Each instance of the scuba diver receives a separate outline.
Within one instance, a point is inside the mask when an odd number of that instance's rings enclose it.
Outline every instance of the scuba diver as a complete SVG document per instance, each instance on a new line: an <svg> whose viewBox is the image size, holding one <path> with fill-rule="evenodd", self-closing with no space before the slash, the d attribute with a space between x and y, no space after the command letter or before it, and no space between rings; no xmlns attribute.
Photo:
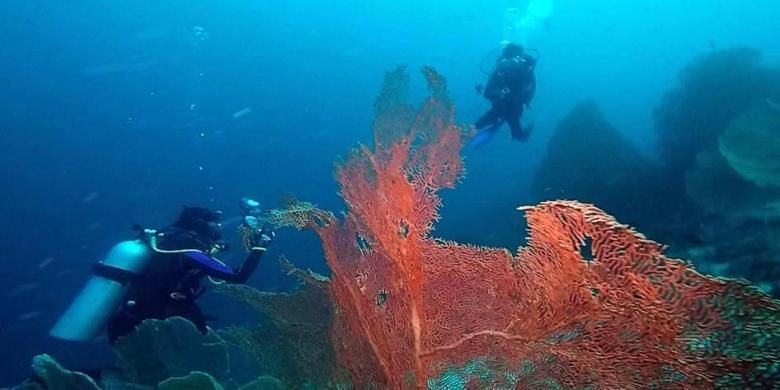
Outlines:
<svg viewBox="0 0 780 390"><path fill-rule="evenodd" d="M102 262L95 264L92 278L51 331L52 336L65 340L86 341L95 337L105 326L109 341L113 344L117 339L130 333L146 319L163 319L178 316L188 319L203 333L207 333L206 318L195 301L206 291L201 284L205 277L231 283L245 283L253 273L275 233L264 228L257 217L261 212L259 203L244 197L241 204L243 217L240 229L243 235L243 241L249 252L241 266L235 269L228 267L214 256L228 248L222 238L221 212L199 207L185 207L175 221L162 231L135 228L142 233L140 239L118 243Z"/></svg>
<svg viewBox="0 0 780 390"><path fill-rule="evenodd" d="M534 70L538 59L526 53L522 46L511 43L506 45L496 62L495 68L491 74L485 87L477 86L477 92L482 94L485 98L491 102L491 109L479 118L474 125L479 132L469 144L472 148L480 146L485 143L494 135L504 122L510 127L512 138L521 142L526 142L532 130L532 124L524 129L521 125L521 118L524 108L528 107L535 93L536 85Z"/></svg>

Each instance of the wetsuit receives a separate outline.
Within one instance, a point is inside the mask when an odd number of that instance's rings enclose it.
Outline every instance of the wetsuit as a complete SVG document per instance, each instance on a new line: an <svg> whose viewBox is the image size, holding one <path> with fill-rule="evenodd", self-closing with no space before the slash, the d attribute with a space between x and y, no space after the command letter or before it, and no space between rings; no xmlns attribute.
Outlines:
<svg viewBox="0 0 780 390"><path fill-rule="evenodd" d="M118 338L133 332L140 323L147 319L163 319L175 316L186 318L194 324L202 333L206 333L206 319L196 301L204 291L201 282L203 277L209 276L232 283L245 283L255 270L264 251L252 251L239 269L233 270L201 253L196 257L194 253L178 254L154 253L147 269L131 281L128 295L120 308L108 321L107 334L110 342L114 343ZM171 227L157 244L159 249L170 250L186 248L207 252L210 246L209 242L200 238L196 233Z"/></svg>
<svg viewBox="0 0 780 390"><path fill-rule="evenodd" d="M495 71L491 75L484 90L484 97L492 102L492 108L478 119L474 126L478 129L487 128L495 133L503 122L507 123L511 130L512 138L523 141L527 140L528 132L523 130L520 121L524 107L528 105L534 95L536 86L534 73L535 61L533 57L525 54L519 56L509 57L503 56L498 60Z"/></svg>

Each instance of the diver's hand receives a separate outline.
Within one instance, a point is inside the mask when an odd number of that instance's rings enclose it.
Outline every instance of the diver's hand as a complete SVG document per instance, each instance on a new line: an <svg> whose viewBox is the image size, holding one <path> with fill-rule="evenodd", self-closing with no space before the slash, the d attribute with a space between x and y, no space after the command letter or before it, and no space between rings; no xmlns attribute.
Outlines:
<svg viewBox="0 0 780 390"><path fill-rule="evenodd" d="M250 251L266 251L275 236L275 232L269 229L261 228L253 231L251 246Z"/></svg>

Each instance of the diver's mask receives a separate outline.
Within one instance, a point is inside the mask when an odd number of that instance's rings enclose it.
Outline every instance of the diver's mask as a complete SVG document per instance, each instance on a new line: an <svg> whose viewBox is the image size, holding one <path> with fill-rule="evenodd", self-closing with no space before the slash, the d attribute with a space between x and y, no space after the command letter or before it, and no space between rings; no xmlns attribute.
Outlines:
<svg viewBox="0 0 780 390"><path fill-rule="evenodd" d="M216 240L220 240L222 236L222 230L223 232L222 224L218 221L208 221L206 224L206 232L209 239Z"/></svg>

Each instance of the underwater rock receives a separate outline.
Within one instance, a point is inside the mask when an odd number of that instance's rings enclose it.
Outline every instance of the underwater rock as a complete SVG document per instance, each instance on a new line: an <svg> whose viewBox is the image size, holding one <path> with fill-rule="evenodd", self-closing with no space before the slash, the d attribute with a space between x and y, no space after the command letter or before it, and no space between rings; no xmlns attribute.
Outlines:
<svg viewBox="0 0 780 390"><path fill-rule="evenodd" d="M780 190L762 189L744 179L730 167L727 160L714 148L709 148L698 153L694 168L685 173L685 187L687 196L709 213L723 216L729 224L734 225L746 220L755 220L764 221L780 218Z"/></svg>
<svg viewBox="0 0 780 390"><path fill-rule="evenodd" d="M771 68L762 64L759 51L747 48L737 48L717 51L695 60L680 73L679 85L667 93L654 113L659 149L662 159L671 173L681 174L694 166L696 156L699 152L716 144L719 136L732 120L758 102L772 96L780 96L780 69Z"/></svg>
<svg viewBox="0 0 780 390"><path fill-rule="evenodd" d="M210 375L206 373L197 371L194 371L185 376L169 378L159 383L158 388L160 390L223 390L223 387Z"/></svg>
<svg viewBox="0 0 780 390"><path fill-rule="evenodd" d="M706 211L707 222L701 224L702 232L699 234L711 249L703 254L689 246L687 254L677 255L694 261L698 268L704 272L718 276L743 278L761 285L762 289L780 298L780 271L776 265L780 260L780 242L777 238L780 234L780 189L762 188L742 177L732 169L727 160L713 147L700 152L697 157L696 166L685 174L686 195ZM678 243L675 247L679 249L687 247Z"/></svg>
<svg viewBox="0 0 780 390"><path fill-rule="evenodd" d="M118 360L118 365L126 377L126 381L138 384L153 386L170 377L187 375L194 370L207 373L218 379L224 378L229 370L229 357L226 343L216 334L210 331L205 335L201 334L192 322L180 317L173 317L165 320L146 320L132 333L119 339L114 347Z"/></svg>
<svg viewBox="0 0 780 390"><path fill-rule="evenodd" d="M34 357L32 366L35 373L45 383L47 390L100 390L100 388L93 379L83 373L74 371L70 371L64 368L49 355L43 354ZM29 385L23 389L34 389Z"/></svg>
<svg viewBox="0 0 780 390"><path fill-rule="evenodd" d="M595 203L612 214L617 215L633 224L640 224L648 220L656 220L658 216L653 210L661 207L668 209L673 202L668 188L664 185L660 168L648 160L606 120L594 102L585 102L578 105L560 122L551 139L545 156L536 173L530 190L537 201L563 198Z"/></svg>
<svg viewBox="0 0 780 390"><path fill-rule="evenodd" d="M731 225L746 220L769 221L780 219L780 114L773 109L768 102L762 101L732 122L729 126L718 138L718 145L704 149L697 154L694 167L685 173L685 186L687 195L709 213L724 216Z"/></svg>
<svg viewBox="0 0 780 390"><path fill-rule="evenodd" d="M780 192L767 186L760 186L771 181L777 159L772 154L774 135L770 130L772 118L770 111L775 108L770 99L780 97L780 67L764 64L758 51L747 48L735 48L713 52L696 59L681 72L678 85L667 93L655 111L655 128L658 135L658 147L667 180L666 187L674 191L681 189L679 219L690 222L672 234L663 236L665 241L674 247L704 244L718 246L718 253L739 253L750 248L728 237L744 236L743 225L755 222L772 223L780 214ZM716 263L730 263L724 267L705 264L712 260L696 261L709 268L727 269L732 277L741 276L757 282L759 276L748 270L734 258L717 257ZM680 239L690 231L697 231L698 241L704 241L702 236L711 236L704 242L686 242ZM757 237L768 237L767 233L754 226L750 231ZM753 253L763 259L768 253Z"/></svg>
<svg viewBox="0 0 780 390"><path fill-rule="evenodd" d="M763 188L767 187L780 188L780 112L771 101L767 99L756 104L746 112L735 119L719 137L718 142L720 152L728 162L729 166L745 179Z"/></svg>

